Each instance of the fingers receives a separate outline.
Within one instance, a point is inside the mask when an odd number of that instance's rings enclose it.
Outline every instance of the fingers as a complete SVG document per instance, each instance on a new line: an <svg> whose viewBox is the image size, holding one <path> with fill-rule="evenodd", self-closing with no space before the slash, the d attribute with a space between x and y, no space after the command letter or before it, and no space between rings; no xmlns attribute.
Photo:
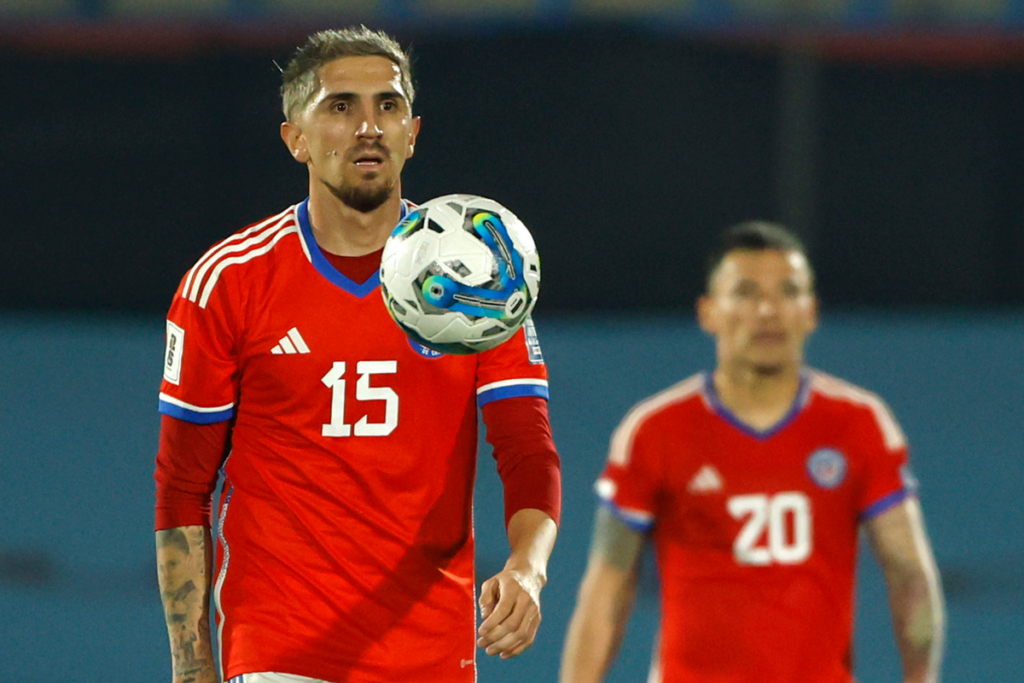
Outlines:
<svg viewBox="0 0 1024 683"><path fill-rule="evenodd" d="M500 582L496 577L483 585L481 591L481 611L484 620L479 629L479 638L477 644L490 656L499 655L504 659L515 657L527 649L534 641L541 619L540 609L535 599L514 580ZM490 600L485 602L484 595L492 596ZM493 596L497 592L497 602L493 602ZM504 585L506 590L499 590ZM484 590L491 587L491 591Z"/></svg>
<svg viewBox="0 0 1024 683"><path fill-rule="evenodd" d="M512 624L505 622L494 629L490 635L494 640L488 645L481 645L489 656L499 655L503 659L508 659L519 655L533 644L540 622L540 614L536 609L531 609L513 629ZM479 640L484 643L485 638Z"/></svg>
<svg viewBox="0 0 1024 683"><path fill-rule="evenodd" d="M498 601L500 590L499 584L496 578L491 578L484 582L481 587L481 594L479 600L481 613L481 617L485 622L492 613Z"/></svg>

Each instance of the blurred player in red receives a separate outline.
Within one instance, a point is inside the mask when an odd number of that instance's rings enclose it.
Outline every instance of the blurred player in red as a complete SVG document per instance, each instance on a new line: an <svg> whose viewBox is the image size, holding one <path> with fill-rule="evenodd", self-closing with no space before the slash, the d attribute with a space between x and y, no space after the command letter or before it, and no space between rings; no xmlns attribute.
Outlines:
<svg viewBox="0 0 1024 683"><path fill-rule="evenodd" d="M160 407L163 417L156 473L157 555L176 683L218 681L213 654L217 647L224 680L248 683L338 682L474 682L476 647L504 658L517 656L533 642L540 619L540 598L560 510L560 467L548 425L546 370L532 323L495 350L468 356L441 355L410 341L389 318L379 290L378 272L383 244L410 205L401 198L400 173L413 152L421 121L412 114L413 88L407 56L392 38L363 28L317 33L299 50L284 72L282 138L293 157L309 169L309 198L231 236L211 248L185 276L170 306ZM482 583L479 601L483 623L476 627L472 499L480 406L505 490L505 516L511 552L503 570ZM214 530L218 543L216 570L212 565L211 496L220 470L224 480ZM211 638L207 608L213 597L218 638Z"/></svg>
<svg viewBox="0 0 1024 683"><path fill-rule="evenodd" d="M661 583L661 630L649 681L671 683L845 683L853 680L851 651L854 573L859 530L864 530L885 575L905 683L936 682L941 658L944 614L938 576L908 467L906 440L888 409L875 394L803 366L804 343L817 324L813 274L800 242L779 226L752 221L726 231L721 249L710 259L707 292L697 303L699 326L716 340L716 371L691 377L634 406L613 435L606 468L595 487L600 498L591 553L563 654L561 683L589 683L603 680L621 640L634 595L638 563L645 542L653 542Z"/></svg>

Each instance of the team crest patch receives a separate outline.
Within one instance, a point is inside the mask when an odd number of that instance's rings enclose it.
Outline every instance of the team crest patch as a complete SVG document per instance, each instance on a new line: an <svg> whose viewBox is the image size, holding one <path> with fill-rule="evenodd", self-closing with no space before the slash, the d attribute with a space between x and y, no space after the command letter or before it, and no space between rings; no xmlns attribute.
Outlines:
<svg viewBox="0 0 1024 683"><path fill-rule="evenodd" d="M807 471L813 481L822 488L833 489L839 486L845 479L847 472L847 462L845 456L835 449L823 448L812 453L807 460Z"/></svg>
<svg viewBox="0 0 1024 683"><path fill-rule="evenodd" d="M444 355L443 353L422 345L411 339L409 339L409 343L412 349L422 356L428 358L438 358Z"/></svg>
<svg viewBox="0 0 1024 683"><path fill-rule="evenodd" d="M532 318L528 317L524 322L525 338L528 351L529 362L532 364L542 364L544 361L538 336Z"/></svg>

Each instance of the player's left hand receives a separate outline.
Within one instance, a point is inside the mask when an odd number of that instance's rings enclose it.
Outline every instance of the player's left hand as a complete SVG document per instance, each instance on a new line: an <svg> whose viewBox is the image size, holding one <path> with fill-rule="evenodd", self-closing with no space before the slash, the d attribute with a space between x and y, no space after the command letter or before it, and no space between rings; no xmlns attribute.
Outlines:
<svg viewBox="0 0 1024 683"><path fill-rule="evenodd" d="M533 644L541 620L540 593L545 581L543 575L507 568L482 584L479 602L483 621L478 630L479 637L477 643L489 656L498 655L503 659L515 658Z"/></svg>

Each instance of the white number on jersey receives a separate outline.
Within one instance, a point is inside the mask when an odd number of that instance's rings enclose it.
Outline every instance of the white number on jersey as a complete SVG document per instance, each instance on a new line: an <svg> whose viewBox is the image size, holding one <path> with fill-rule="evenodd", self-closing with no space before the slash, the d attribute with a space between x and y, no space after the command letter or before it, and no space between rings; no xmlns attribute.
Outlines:
<svg viewBox="0 0 1024 683"><path fill-rule="evenodd" d="M772 564L798 564L807 559L812 549L812 517L809 499L801 492L783 492L772 496L757 494L734 496L727 501L727 509L734 519L745 521L733 544L734 557L741 565L766 566Z"/></svg>
<svg viewBox="0 0 1024 683"><path fill-rule="evenodd" d="M365 414L354 425L354 436L387 436L397 427L398 419L399 397L391 388L370 386L371 376L385 374L395 374L397 370L397 361L360 361L357 365L356 399L361 402L378 401L385 401L385 421L371 424ZM345 422L346 362L334 362L331 370L322 378L322 382L332 390L331 411L331 422L322 426L322 435L330 437L347 437L353 435L353 426Z"/></svg>

